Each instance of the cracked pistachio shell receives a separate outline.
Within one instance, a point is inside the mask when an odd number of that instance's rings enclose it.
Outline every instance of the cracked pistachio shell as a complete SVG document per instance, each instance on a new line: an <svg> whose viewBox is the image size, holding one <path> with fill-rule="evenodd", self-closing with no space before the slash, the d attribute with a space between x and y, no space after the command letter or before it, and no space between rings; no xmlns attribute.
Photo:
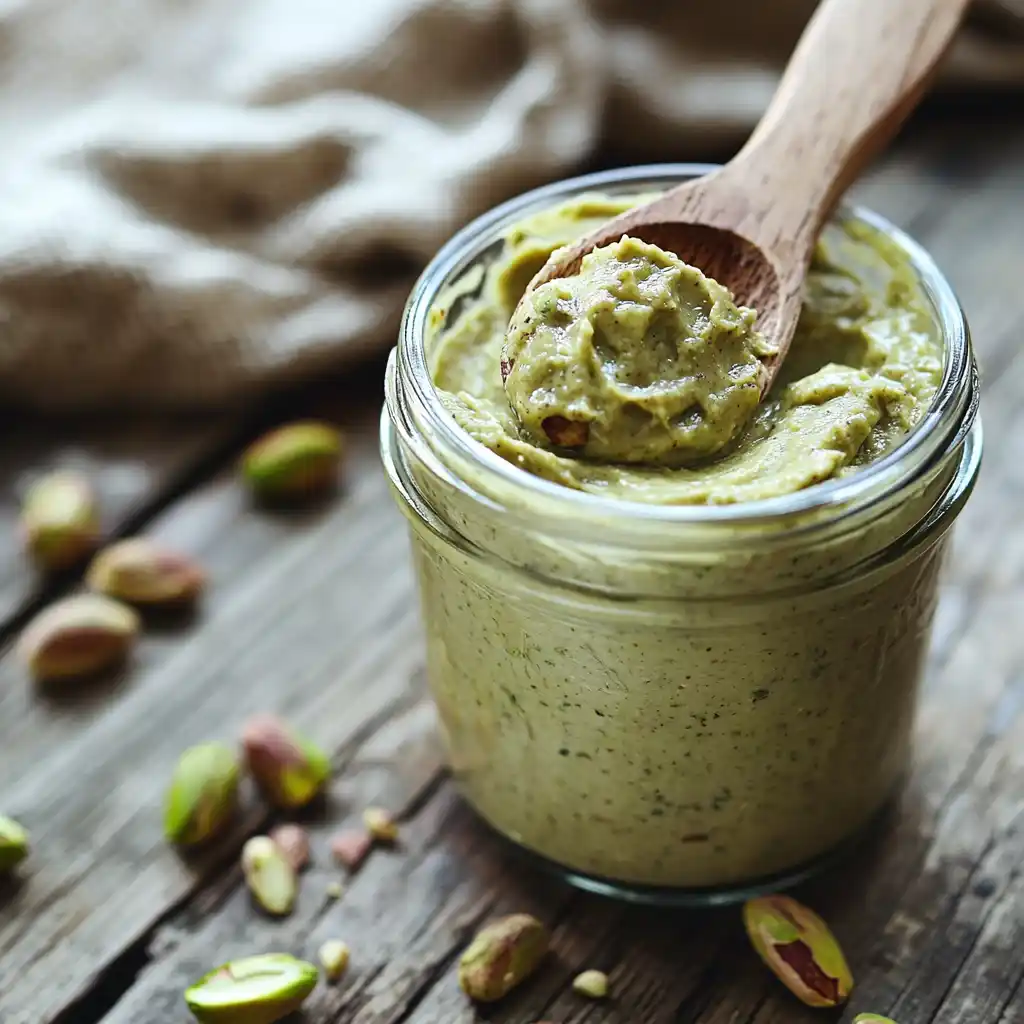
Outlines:
<svg viewBox="0 0 1024 1024"><path fill-rule="evenodd" d="M284 953L272 953L244 958L227 963L202 978L185 992L185 1000L192 1014L203 1024L273 1024L299 1009L316 985L319 973L316 966Z"/></svg>
<svg viewBox="0 0 1024 1024"><path fill-rule="evenodd" d="M274 430L260 438L244 454L241 462L243 475L256 495L267 500L286 500L321 494L334 484L343 445L340 432L329 424L309 421L293 423Z"/></svg>
<svg viewBox="0 0 1024 1024"><path fill-rule="evenodd" d="M112 667L125 657L136 639L140 624L138 616L131 608L101 595L81 594L65 598L44 609L27 625L18 642L19 654L32 674L41 682L47 682L87 677Z"/></svg>
<svg viewBox="0 0 1024 1024"><path fill-rule="evenodd" d="M790 897L778 894L747 901L743 910L744 921L749 938L760 957L784 984L805 1004L815 1007L835 1007L845 1002L853 987L852 975L839 945L821 918L809 909Z"/></svg>
<svg viewBox="0 0 1024 1024"><path fill-rule="evenodd" d="M323 789L330 775L330 762L323 751L280 719L272 715L259 715L250 720L243 731L243 747L249 771L266 799L276 807L286 810L300 808L310 803Z"/></svg>
<svg viewBox="0 0 1024 1024"><path fill-rule="evenodd" d="M0 814L0 872L9 871L22 861L27 856L29 848L29 834L19 823L8 817Z"/></svg>
<svg viewBox="0 0 1024 1024"><path fill-rule="evenodd" d="M500 999L521 983L535 971L548 951L549 939L547 930L540 921L528 914L514 914L495 921L483 928L462 955L459 967L459 984L463 991L473 999L482 1002L492 1002Z"/></svg>
<svg viewBox="0 0 1024 1024"><path fill-rule="evenodd" d="M26 546L37 563L47 569L56 571L69 568L94 550L100 539L100 526L95 496L88 480L80 474L72 471L56 471L38 480L27 492L22 508L21 527Z"/></svg>
<svg viewBox="0 0 1024 1024"><path fill-rule="evenodd" d="M184 846L196 845L213 837L228 824L236 811L239 770L236 754L222 743L210 742L191 747L181 755L166 796L164 826L166 836L171 841Z"/></svg>
<svg viewBox="0 0 1024 1024"><path fill-rule="evenodd" d="M146 538L131 538L114 544L101 551L92 561L85 580L92 590L133 604L146 605L169 605L182 604L195 600L205 584L205 574L199 565L184 555L167 549Z"/></svg>

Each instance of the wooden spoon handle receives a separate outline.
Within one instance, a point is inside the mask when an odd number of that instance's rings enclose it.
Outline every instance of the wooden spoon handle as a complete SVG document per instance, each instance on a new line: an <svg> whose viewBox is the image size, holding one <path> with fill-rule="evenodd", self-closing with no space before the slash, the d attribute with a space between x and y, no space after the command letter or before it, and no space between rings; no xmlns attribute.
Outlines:
<svg viewBox="0 0 1024 1024"><path fill-rule="evenodd" d="M924 91L970 0L823 0L805 29L768 110L743 149L723 172L733 186L757 198L759 217L749 225L753 241L771 245L781 238L803 241L814 238L835 203L869 160L889 142Z"/></svg>

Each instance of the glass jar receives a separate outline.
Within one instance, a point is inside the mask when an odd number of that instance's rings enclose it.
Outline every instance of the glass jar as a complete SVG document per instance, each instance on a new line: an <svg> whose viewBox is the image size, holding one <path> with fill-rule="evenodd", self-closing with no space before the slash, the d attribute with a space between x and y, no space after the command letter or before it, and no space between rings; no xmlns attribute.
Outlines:
<svg viewBox="0 0 1024 1024"><path fill-rule="evenodd" d="M912 723L946 538L975 481L981 452L977 375L964 316L946 281L925 251L878 215L848 206L841 213L882 231L909 256L945 344L944 375L931 409L897 449L857 473L781 497L726 506L657 506L610 499L560 486L524 472L469 438L444 409L430 380L427 358L440 318L458 313L451 291L471 293L502 246L503 231L525 216L587 191L628 194L664 189L712 168L692 165L660 165L605 172L556 183L518 197L474 221L441 249L413 290L389 365L381 437L383 457L397 501L408 519L426 630L428 672L453 772L467 800L491 826L583 887L633 898L680 903L722 902L794 883L866 827L889 798L908 766Z"/></svg>

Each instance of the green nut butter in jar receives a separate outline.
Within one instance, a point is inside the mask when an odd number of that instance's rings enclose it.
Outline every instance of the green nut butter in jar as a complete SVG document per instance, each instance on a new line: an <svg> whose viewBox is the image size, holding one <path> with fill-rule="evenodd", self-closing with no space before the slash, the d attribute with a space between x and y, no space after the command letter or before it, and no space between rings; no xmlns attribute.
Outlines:
<svg viewBox="0 0 1024 1024"><path fill-rule="evenodd" d="M470 803L492 827L581 886L634 898L695 903L737 899L796 881L871 823L907 770L916 698L949 530L973 487L981 456L977 376L964 317L940 271L917 245L877 215L847 206L826 226L808 280L804 311L781 378L759 406L749 401L752 360L764 349L751 314L670 255L625 243L583 270L594 276L538 297L539 326L521 314L511 333L508 322L529 280L551 252L633 203L711 168L661 164L603 173L557 183L516 198L470 224L440 251L414 288L388 369L381 447L396 499L408 519L426 629L428 673L454 775ZM664 282L697 298L696 312L675 320ZM503 384L502 361L512 346L521 364ZM586 324L562 330L569 308L584 311ZM707 361L719 351L732 353L724 372ZM628 348L631 330L655 348Z"/></svg>

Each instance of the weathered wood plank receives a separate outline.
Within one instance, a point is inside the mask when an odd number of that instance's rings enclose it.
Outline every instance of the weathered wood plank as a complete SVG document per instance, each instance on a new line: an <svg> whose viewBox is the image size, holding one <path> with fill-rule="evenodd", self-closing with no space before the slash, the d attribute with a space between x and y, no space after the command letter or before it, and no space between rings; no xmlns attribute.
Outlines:
<svg viewBox="0 0 1024 1024"><path fill-rule="evenodd" d="M28 559L17 541L20 504L26 490L36 478L55 468L75 468L85 473L96 488L102 514L102 525L107 536L117 534L136 516L174 490L196 467L225 444L235 426L223 418L194 421L134 423L128 429L123 422L56 422L12 417L10 413L0 425L5 437L18 439L0 447L0 548L0 629L53 585Z"/></svg>

